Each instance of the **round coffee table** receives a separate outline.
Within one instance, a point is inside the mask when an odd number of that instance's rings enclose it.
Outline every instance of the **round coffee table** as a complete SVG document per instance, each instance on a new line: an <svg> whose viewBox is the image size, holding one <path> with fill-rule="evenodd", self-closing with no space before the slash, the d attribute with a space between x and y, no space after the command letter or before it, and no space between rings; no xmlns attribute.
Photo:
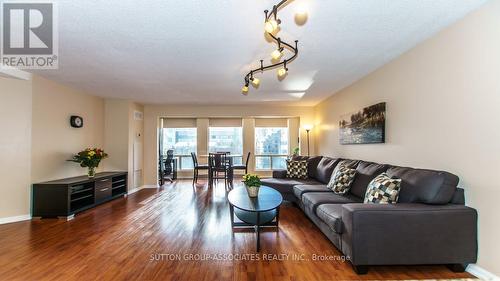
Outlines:
<svg viewBox="0 0 500 281"><path fill-rule="evenodd" d="M256 234L256 247L258 252L260 249L260 228L269 226L278 227L279 219L279 208L283 200L282 195L274 189L266 186L260 186L258 197L254 198L249 197L245 187L239 187L230 191L228 195L228 199L230 207L231 223L232 228L239 227L254 227ZM235 222L234 217L235 216L242 222Z"/></svg>

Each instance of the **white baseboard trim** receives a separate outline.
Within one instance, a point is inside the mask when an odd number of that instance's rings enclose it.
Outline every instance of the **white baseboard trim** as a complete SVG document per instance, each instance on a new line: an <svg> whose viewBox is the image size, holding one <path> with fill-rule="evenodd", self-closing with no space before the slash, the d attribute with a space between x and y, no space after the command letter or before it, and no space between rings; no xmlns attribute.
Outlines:
<svg viewBox="0 0 500 281"><path fill-rule="evenodd" d="M495 281L500 280L500 277L499 277L494 274L475 264L470 264L466 269L466 271L482 280L489 281Z"/></svg>
<svg viewBox="0 0 500 281"><path fill-rule="evenodd" d="M135 193L141 189L143 188L141 187L136 188L132 189L127 192L127 195L131 195L131 194Z"/></svg>
<svg viewBox="0 0 500 281"><path fill-rule="evenodd" d="M0 218L0 224L5 224L18 222L22 221L31 220L31 215L27 214L29 215L23 215L10 217Z"/></svg>
<svg viewBox="0 0 500 281"><path fill-rule="evenodd" d="M159 186L155 185L142 185L144 186L140 186L140 187L129 190L127 194L130 195L137 192L138 191L142 189L149 188L159 188Z"/></svg>

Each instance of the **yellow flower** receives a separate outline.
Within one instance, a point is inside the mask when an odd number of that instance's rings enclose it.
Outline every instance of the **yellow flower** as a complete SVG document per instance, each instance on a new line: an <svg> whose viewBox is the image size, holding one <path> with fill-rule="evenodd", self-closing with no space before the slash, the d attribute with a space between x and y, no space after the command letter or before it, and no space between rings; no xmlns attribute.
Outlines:
<svg viewBox="0 0 500 281"><path fill-rule="evenodd" d="M96 154L95 151L91 151L87 154L91 157L94 156Z"/></svg>

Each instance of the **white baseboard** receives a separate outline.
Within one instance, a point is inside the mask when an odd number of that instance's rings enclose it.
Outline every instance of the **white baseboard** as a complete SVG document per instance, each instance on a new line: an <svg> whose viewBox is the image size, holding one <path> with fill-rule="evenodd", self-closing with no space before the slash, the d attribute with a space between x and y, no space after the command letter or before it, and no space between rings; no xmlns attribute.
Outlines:
<svg viewBox="0 0 500 281"><path fill-rule="evenodd" d="M142 189L149 188L160 188L156 185L142 185L144 186L140 186L140 187L129 190L127 194L129 195L134 193Z"/></svg>
<svg viewBox="0 0 500 281"><path fill-rule="evenodd" d="M17 222L29 220L31 220L31 215L27 214L29 215L23 215L10 217L0 218L0 224L5 224Z"/></svg>
<svg viewBox="0 0 500 281"><path fill-rule="evenodd" d="M139 188L135 188L128 191L127 194L130 195L134 193L135 193L141 189L143 188L141 187L137 187Z"/></svg>
<svg viewBox="0 0 500 281"><path fill-rule="evenodd" d="M475 264L470 264L466 269L466 271L482 280L489 281L495 281L500 280L500 277L499 277L494 274Z"/></svg>

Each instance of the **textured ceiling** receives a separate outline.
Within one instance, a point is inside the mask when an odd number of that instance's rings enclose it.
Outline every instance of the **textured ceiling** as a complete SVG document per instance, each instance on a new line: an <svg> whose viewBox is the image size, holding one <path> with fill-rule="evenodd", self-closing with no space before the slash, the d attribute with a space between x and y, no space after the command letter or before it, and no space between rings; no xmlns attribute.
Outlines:
<svg viewBox="0 0 500 281"><path fill-rule="evenodd" d="M59 39L60 69L52 71L38 71L42 76L104 97L126 98L145 103L208 104L276 103L280 104L313 105L383 65L483 4L486 0L292 0L279 14L282 21L280 36L288 41L299 40L300 55L289 67L289 74L282 82L277 79L275 71L266 72L260 76L262 83L258 90L251 88L248 96L240 95L244 76L249 69L258 65L259 58L269 60L274 46L265 39L263 27L263 11L278 1L264 0L143 0L60 0L59 4L60 34ZM307 6L308 18L305 24L298 24L294 18L299 6Z"/></svg>

